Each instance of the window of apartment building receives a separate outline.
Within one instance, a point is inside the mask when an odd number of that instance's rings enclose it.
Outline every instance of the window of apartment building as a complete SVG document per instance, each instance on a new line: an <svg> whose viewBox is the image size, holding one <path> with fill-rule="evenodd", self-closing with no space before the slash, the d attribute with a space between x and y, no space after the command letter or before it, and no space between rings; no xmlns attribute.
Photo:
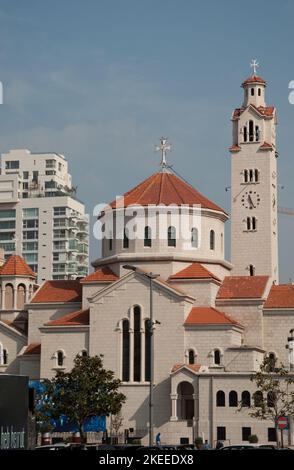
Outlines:
<svg viewBox="0 0 294 470"><path fill-rule="evenodd" d="M29 178L29 172L28 171L24 171L23 174L23 178L24 180L28 180Z"/></svg>
<svg viewBox="0 0 294 470"><path fill-rule="evenodd" d="M8 169L19 169L19 161L6 161L5 164L5 168Z"/></svg>
<svg viewBox="0 0 294 470"><path fill-rule="evenodd" d="M251 434L251 427L242 427L242 441L249 441L249 437Z"/></svg>
<svg viewBox="0 0 294 470"><path fill-rule="evenodd" d="M27 192L23 192L22 194L22 198L28 198L28 193Z"/></svg>
<svg viewBox="0 0 294 470"><path fill-rule="evenodd" d="M0 221L0 230L10 229L14 229L15 227L15 220L9 220L7 221Z"/></svg>
<svg viewBox="0 0 294 470"><path fill-rule="evenodd" d="M2 232L4 233L0 233L0 240L5 240L10 241L14 240L15 236L15 232Z"/></svg>
<svg viewBox="0 0 294 470"><path fill-rule="evenodd" d="M14 252L15 250L15 243L0 243L0 248L4 250L4 252Z"/></svg>
<svg viewBox="0 0 294 470"><path fill-rule="evenodd" d="M56 171L54 170L46 170L45 172L46 176L51 176L56 175Z"/></svg>
<svg viewBox="0 0 294 470"><path fill-rule="evenodd" d="M59 219L54 219L54 227L59 227L66 226L67 224L67 219L63 218L57 218Z"/></svg>
<svg viewBox="0 0 294 470"><path fill-rule="evenodd" d="M38 217L39 213L39 209L37 208L27 208L23 209L23 218L29 218Z"/></svg>
<svg viewBox="0 0 294 470"><path fill-rule="evenodd" d="M57 264L53 265L53 272L65 272L66 268L66 264L62 263Z"/></svg>
<svg viewBox="0 0 294 470"><path fill-rule="evenodd" d="M38 242L24 242L23 245L23 251L38 251Z"/></svg>
<svg viewBox="0 0 294 470"><path fill-rule="evenodd" d="M16 214L16 212L13 208L13 210L0 210L0 218L15 218Z"/></svg>
<svg viewBox="0 0 294 470"><path fill-rule="evenodd" d="M37 274L38 270L38 265L36 264L28 264L30 268L31 268L33 272Z"/></svg>
<svg viewBox="0 0 294 470"><path fill-rule="evenodd" d="M66 207L54 207L54 216L62 216L66 215Z"/></svg>
<svg viewBox="0 0 294 470"><path fill-rule="evenodd" d="M55 241L54 240L53 245L54 250L65 250L66 248L66 242L64 241Z"/></svg>
<svg viewBox="0 0 294 470"><path fill-rule="evenodd" d="M220 426L222 427L217 427L217 441L225 441L226 439L226 427Z"/></svg>
<svg viewBox="0 0 294 470"><path fill-rule="evenodd" d="M57 185L56 181L52 180L48 181L45 181L45 189L51 189L53 188L54 190L57 186Z"/></svg>
<svg viewBox="0 0 294 470"><path fill-rule="evenodd" d="M53 231L53 237L56 238L65 238L66 236L66 230L60 229L62 230L57 230L59 229Z"/></svg>
<svg viewBox="0 0 294 470"><path fill-rule="evenodd" d="M55 168L56 166L56 160L52 159L48 159L47 161L46 159L46 168Z"/></svg>
<svg viewBox="0 0 294 470"><path fill-rule="evenodd" d="M38 239L38 231L31 230L29 231L23 231L23 240L29 240Z"/></svg>
<svg viewBox="0 0 294 470"><path fill-rule="evenodd" d="M60 163L58 163L58 170L61 171L62 171L62 164Z"/></svg>
<svg viewBox="0 0 294 470"><path fill-rule="evenodd" d="M23 228L31 229L38 228L39 224L39 223L38 219L25 219L27 220L23 220Z"/></svg>
<svg viewBox="0 0 294 470"><path fill-rule="evenodd" d="M23 182L23 186L22 184L23 187L23 190L28 190L28 182Z"/></svg>
<svg viewBox="0 0 294 470"><path fill-rule="evenodd" d="M23 256L26 262L29 263L37 263L38 261L38 254L36 253L29 253L27 254L23 254Z"/></svg>
<svg viewBox="0 0 294 470"><path fill-rule="evenodd" d="M59 261L60 253L58 252L53 252L53 261Z"/></svg>

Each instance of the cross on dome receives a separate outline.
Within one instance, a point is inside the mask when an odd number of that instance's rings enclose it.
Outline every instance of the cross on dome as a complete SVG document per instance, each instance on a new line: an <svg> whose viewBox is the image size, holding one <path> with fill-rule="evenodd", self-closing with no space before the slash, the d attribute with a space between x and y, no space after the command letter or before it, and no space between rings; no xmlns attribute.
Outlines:
<svg viewBox="0 0 294 470"><path fill-rule="evenodd" d="M167 163L166 158L167 151L170 151L171 149L171 145L166 137L161 137L160 140L160 144L155 146L155 150L161 152L161 161L160 165L163 169L167 167Z"/></svg>
<svg viewBox="0 0 294 470"><path fill-rule="evenodd" d="M254 68L253 69L253 75L256 75L256 70L258 66L259 68L259 64L256 59L253 59L250 64L250 67Z"/></svg>

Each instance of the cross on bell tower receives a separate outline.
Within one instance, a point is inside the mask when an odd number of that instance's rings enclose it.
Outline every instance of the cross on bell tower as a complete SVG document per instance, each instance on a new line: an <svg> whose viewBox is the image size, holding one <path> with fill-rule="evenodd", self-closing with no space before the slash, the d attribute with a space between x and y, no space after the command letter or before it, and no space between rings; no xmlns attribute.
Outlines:
<svg viewBox="0 0 294 470"><path fill-rule="evenodd" d="M251 66L253 70L253 75L256 75L256 70L258 66L259 68L259 63L255 60L257 59L253 59L250 64L250 68Z"/></svg>

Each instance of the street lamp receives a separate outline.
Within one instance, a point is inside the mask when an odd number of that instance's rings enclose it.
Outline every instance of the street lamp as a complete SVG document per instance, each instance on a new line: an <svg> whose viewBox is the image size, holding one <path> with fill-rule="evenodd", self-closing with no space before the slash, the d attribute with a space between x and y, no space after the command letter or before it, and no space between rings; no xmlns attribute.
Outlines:
<svg viewBox="0 0 294 470"><path fill-rule="evenodd" d="M139 268L132 265L123 265L124 269L133 271L143 275L149 279L150 293L150 311L149 318L150 326L149 324L150 344L150 377L149 400L149 446L153 446L154 440L153 424L154 418L154 404L153 399L154 377L154 345L153 328L154 324L160 322L154 321L153 310L153 280L160 276L158 275L160 274L148 273Z"/></svg>

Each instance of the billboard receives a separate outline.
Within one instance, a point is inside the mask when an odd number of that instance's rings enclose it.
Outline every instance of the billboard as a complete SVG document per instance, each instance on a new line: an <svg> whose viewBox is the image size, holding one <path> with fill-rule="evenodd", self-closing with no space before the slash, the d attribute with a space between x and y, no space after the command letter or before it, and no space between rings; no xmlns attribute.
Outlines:
<svg viewBox="0 0 294 470"><path fill-rule="evenodd" d="M5 450L26 449L28 441L28 413L29 405L28 382L28 377L0 374L0 449Z"/></svg>

